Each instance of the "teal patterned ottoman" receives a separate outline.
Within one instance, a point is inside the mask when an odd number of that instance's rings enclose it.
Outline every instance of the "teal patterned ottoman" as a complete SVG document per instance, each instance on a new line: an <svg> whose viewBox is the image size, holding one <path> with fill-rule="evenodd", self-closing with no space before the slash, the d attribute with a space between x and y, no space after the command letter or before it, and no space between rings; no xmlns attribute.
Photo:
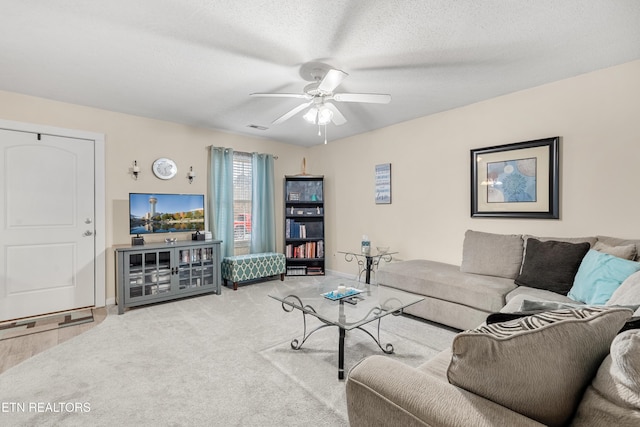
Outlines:
<svg viewBox="0 0 640 427"><path fill-rule="evenodd" d="M285 266L285 258L284 254L278 253L257 253L255 254L241 255L228 257L224 257L222 261L221 272L225 287L230 280L233 284L233 289L237 290L238 281L239 282L272 276L276 275L280 275L280 280L284 280Z"/></svg>

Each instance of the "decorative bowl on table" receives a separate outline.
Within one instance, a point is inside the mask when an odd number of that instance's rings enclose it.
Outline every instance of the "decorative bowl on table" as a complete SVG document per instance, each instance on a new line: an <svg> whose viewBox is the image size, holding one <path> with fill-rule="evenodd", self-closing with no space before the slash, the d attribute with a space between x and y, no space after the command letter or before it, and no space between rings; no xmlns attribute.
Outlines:
<svg viewBox="0 0 640 427"><path fill-rule="evenodd" d="M389 251L389 247L387 246L377 246L376 248L379 254L384 254L388 252Z"/></svg>

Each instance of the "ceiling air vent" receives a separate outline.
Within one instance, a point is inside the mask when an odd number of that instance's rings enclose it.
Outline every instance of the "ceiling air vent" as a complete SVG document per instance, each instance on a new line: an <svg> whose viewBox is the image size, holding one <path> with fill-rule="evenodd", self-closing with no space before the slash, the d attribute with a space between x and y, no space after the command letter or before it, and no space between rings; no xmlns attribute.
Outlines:
<svg viewBox="0 0 640 427"><path fill-rule="evenodd" d="M249 124L251 125L247 125L247 127L263 131L268 129L267 127L253 124Z"/></svg>

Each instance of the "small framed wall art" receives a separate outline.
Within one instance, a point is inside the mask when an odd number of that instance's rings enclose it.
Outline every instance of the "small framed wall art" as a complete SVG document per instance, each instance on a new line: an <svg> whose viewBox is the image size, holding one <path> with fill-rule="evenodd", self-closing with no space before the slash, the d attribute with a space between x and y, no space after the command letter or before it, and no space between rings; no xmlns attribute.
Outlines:
<svg viewBox="0 0 640 427"><path fill-rule="evenodd" d="M384 164L380 164L375 166L375 200L376 204L391 204L391 163L386 163Z"/></svg>
<svg viewBox="0 0 640 427"><path fill-rule="evenodd" d="M559 219L559 137L548 138L471 150L471 217L535 218L540 219Z"/></svg>

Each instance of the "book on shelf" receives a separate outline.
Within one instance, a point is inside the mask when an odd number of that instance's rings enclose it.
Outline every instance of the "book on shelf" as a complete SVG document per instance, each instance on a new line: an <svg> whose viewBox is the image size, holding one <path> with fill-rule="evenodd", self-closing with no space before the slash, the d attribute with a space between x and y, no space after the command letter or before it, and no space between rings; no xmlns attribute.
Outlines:
<svg viewBox="0 0 640 427"><path fill-rule="evenodd" d="M286 238L307 238L306 225L307 224L301 223L291 219L286 219Z"/></svg>
<svg viewBox="0 0 640 427"><path fill-rule="evenodd" d="M290 218L285 219L285 236L287 239L308 238L323 238L323 225L321 222L315 221L300 222Z"/></svg>
<svg viewBox="0 0 640 427"><path fill-rule="evenodd" d="M309 258L307 259L316 258L324 258L324 242L321 240L317 241L313 241L297 244L287 244L285 247L285 256L288 258Z"/></svg>

